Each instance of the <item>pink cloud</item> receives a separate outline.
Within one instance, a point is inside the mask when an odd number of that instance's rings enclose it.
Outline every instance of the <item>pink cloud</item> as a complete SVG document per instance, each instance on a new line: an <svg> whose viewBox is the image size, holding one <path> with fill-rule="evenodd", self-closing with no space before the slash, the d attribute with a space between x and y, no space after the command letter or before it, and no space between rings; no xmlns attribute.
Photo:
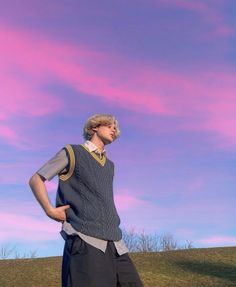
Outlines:
<svg viewBox="0 0 236 287"><path fill-rule="evenodd" d="M146 87L152 94L156 93L162 96L165 104L168 108L167 114L185 119L177 125L173 124L167 128L173 130L204 131L211 135L212 143L217 147L229 149L234 148L236 144L236 113L235 115L236 105L235 97L236 91L235 72L226 66L208 68L199 72L193 72L188 74L182 73L167 72L163 68L162 72L155 69L144 69L135 74L137 82L142 80ZM127 116L127 122L151 131L160 130L165 130L166 126L162 129L156 121L147 125L145 121L140 121L138 117Z"/></svg>
<svg viewBox="0 0 236 287"><path fill-rule="evenodd" d="M119 87L119 83L114 83L110 77L102 76L95 67L100 65L104 60L109 61L108 57L101 53L94 52L86 47L80 46L64 46L60 43L51 42L31 32L24 32L4 26L0 26L0 39L1 43L0 52L0 56L1 64L0 73L2 100L2 108L0 112L0 117L6 121L11 118L19 115L30 116L42 116L47 114L54 113L63 108L63 99L42 90L42 86L47 83L50 78L59 80L72 87L79 92L83 92L130 108L139 110L145 106L147 110L161 112L166 110L160 98L151 95L147 95L144 91L134 91ZM11 132L11 137L17 134L14 127L9 124L8 131L2 132L1 136L10 143L12 143L9 137ZM19 145L19 141L15 141L15 145ZM149 96L149 101L145 98Z"/></svg>
<svg viewBox="0 0 236 287"><path fill-rule="evenodd" d="M236 85L233 80L236 75L229 67L208 67L206 62L204 69L197 72L187 73L171 71L167 68L147 66L143 63L139 63L114 55L105 54L80 45L66 45L48 40L37 34L28 31L24 32L4 26L0 26L0 55L1 65L0 70L1 90L3 94L0 116L5 122L0 126L0 136L11 144L20 145L21 137L30 146L30 141L27 136L19 137L19 131L14 124L10 124L8 120L23 114L29 117L41 116L62 111L65 104L63 99L47 92L41 91L41 87L51 79L55 79L74 88L77 92L81 92L130 110L150 114L155 114L185 118L185 124L173 125L173 129L200 130L210 132L218 138L217 145L229 148L236 145L235 116L236 105L234 98L236 91ZM153 131L153 125L147 127L144 122L139 122L144 129ZM81 107L79 97L74 99L73 106ZM159 128L154 127L154 131Z"/></svg>
<svg viewBox="0 0 236 287"><path fill-rule="evenodd" d="M117 209L121 211L121 212L127 210L131 210L137 208L141 205L145 203L137 197L133 196L134 195L124 194L116 194L114 197L115 202Z"/></svg>
<svg viewBox="0 0 236 287"><path fill-rule="evenodd" d="M61 229L61 223L54 221L47 217L43 210L37 202L36 199L31 202L28 200L24 200L8 199L6 202L2 200L0 203L0 215L2 222L2 226L0 236L0 243L9 240L23 240L27 242L34 241L45 241L50 240L57 239L59 233ZM13 208L15 209L9 210L9 206L15 207Z"/></svg>
<svg viewBox="0 0 236 287"><path fill-rule="evenodd" d="M121 224L128 229L133 226L139 232L144 229L148 233L152 233L156 231L160 234L167 231L184 240L194 240L194 245L199 243L212 245L217 244L223 246L235 242L233 237L214 236L207 238L199 238L199 236L206 227L213 226L226 226L224 222L228 222L230 212L230 206L222 201L218 202L214 201L210 198L204 202L196 200L193 196L191 202L188 193L184 196L193 204L179 203L171 203L171 205L160 205L158 199L150 201L141 199L137 196L132 194L130 190L124 189L114 196L118 211L121 217ZM2 225L0 238L0 242L4 242L9 239L29 241L44 241L56 239L61 228L61 224L53 221L46 216L42 209L36 201L25 201L9 200L6 202L0 201L0 214L2 221ZM9 211L9 206L14 206L14 210Z"/></svg>
<svg viewBox="0 0 236 287"><path fill-rule="evenodd" d="M228 71L229 72L224 72L206 73L201 76L201 84L194 83L193 85L196 89L195 97L191 99L194 101L193 106L196 116L198 111L200 116L198 120L186 122L183 124L183 128L193 130L206 131L215 134L216 144L221 147L229 149L236 146L236 113L235 115L236 105L235 97L236 89L236 84L233 79L236 73ZM191 98L194 94L193 92L190 95Z"/></svg>
<svg viewBox="0 0 236 287"><path fill-rule="evenodd" d="M9 142L13 142L17 140L18 140L18 136L15 131L12 130L9 126L0 124L0 137L4 138Z"/></svg>
<svg viewBox="0 0 236 287"><path fill-rule="evenodd" d="M230 236L218 235L214 235L216 236L212 236L198 240L198 242L206 244L210 244L212 246L224 246L228 245L228 246L232 245L236 245L236 236Z"/></svg>
<svg viewBox="0 0 236 287"><path fill-rule="evenodd" d="M4 242L9 239L29 241L37 241L52 240L56 238L60 229L60 223L54 222L47 219L43 219L35 217L22 214L16 214L4 212L0 212L0 215L2 222L0 241Z"/></svg>
<svg viewBox="0 0 236 287"><path fill-rule="evenodd" d="M7 202L1 201L0 204L0 215L2 222L0 240L0 242L4 242L8 240L8 239L30 241L45 241L50 240L57 239L59 233L61 229L61 224L57 222L52 220L46 216L43 210L40 206L35 200L31 202L30 201L8 200ZM131 209L136 208L144 202L131 195L120 194L122 195L116 195L115 199L118 209L123 212ZM14 210L9 211L9 206L14 206Z"/></svg>
<svg viewBox="0 0 236 287"><path fill-rule="evenodd" d="M120 191L121 197L118 197L117 207L121 215L122 224L129 227L134 226L138 229L145 228L146 231L151 232L157 231L162 232L167 231L177 235L183 239L187 239L196 241L205 230L214 230L231 225L234 208L233 204L222 198L216 198L212 199L211 195L206 196L206 189L202 188L196 192L188 191L188 185L183 191L177 192L175 188L174 196L178 195L178 200L173 202L169 190L168 195L170 199L168 203L162 204L162 195L166 191L157 191L155 196L152 192L152 197L149 199L150 191L146 192L139 196L135 195L136 191L128 190L121 192ZM201 198L205 198L203 203ZM200 189L198 185L196 189ZM145 201L143 198L145 195Z"/></svg>
<svg viewBox="0 0 236 287"><path fill-rule="evenodd" d="M124 64L123 68L117 72L101 69L102 62L120 65L120 59L116 59L112 56L96 52L87 47L79 46L64 46L60 43L54 43L42 38L38 35L28 32L16 31L9 28L0 27L0 40L8 39L3 41L4 45L0 47L0 53L5 56L2 58L4 65L4 72L10 69L7 74L3 91L11 100L3 101L3 106L6 107L8 112L17 113L21 108L25 112L35 115L41 115L52 112L61 107L57 97L43 93L40 96L27 89L32 85L33 89L39 89L41 84L47 81L48 77L54 77L74 87L77 91L86 93L126 106L130 104L129 108L134 110L136 109L140 110L144 107L151 112L168 112L167 106L165 108L164 102L158 94L154 95L136 86L135 78L130 78L126 84L112 77L114 75L119 77L124 73L123 77L130 74L129 64ZM11 65L15 66L21 72L14 78L14 72L11 71ZM24 107L24 102L30 105L30 100L34 100L31 106ZM18 93L20 87L24 92ZM17 99L23 103L18 105ZM17 52L14 48L18 46ZM24 83L24 76L26 76L26 80ZM45 101L48 105L44 105ZM52 110L49 109L52 105ZM142 69L142 67L137 68Z"/></svg>
<svg viewBox="0 0 236 287"><path fill-rule="evenodd" d="M21 32L17 32L4 26L0 26L0 42L1 40L0 55L1 64L0 71L0 77L2 84L1 90L2 108L0 112L2 118L7 118L14 114L15 115L33 115L37 116L44 115L57 110L61 105L61 100L45 92L40 92L40 83L36 76L42 73L42 77L47 77L41 67L46 59L42 60L43 56L43 52L38 52L36 51L42 47L38 47L33 38L33 35Z"/></svg>

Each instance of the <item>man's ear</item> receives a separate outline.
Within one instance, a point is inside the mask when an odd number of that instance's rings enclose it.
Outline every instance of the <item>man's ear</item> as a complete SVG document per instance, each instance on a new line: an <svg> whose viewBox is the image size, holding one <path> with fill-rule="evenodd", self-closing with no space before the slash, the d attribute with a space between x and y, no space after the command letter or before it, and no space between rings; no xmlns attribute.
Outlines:
<svg viewBox="0 0 236 287"><path fill-rule="evenodd" d="M94 127L91 129L95 132L97 132L98 128L99 127Z"/></svg>

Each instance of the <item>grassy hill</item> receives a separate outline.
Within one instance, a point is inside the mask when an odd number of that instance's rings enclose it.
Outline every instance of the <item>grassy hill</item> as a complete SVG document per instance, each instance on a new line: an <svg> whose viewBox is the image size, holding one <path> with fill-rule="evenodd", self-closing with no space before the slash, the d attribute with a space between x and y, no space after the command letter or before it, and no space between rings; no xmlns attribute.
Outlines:
<svg viewBox="0 0 236 287"><path fill-rule="evenodd" d="M136 266L146 287L229 287L236 286L236 247L225 247L221 248L196 249L180 250L166 252L144 253L130 253L131 258L133 259ZM0 286L3 287L60 287L60 273L61 257L50 257L48 258L24 259L18 259L0 260Z"/></svg>

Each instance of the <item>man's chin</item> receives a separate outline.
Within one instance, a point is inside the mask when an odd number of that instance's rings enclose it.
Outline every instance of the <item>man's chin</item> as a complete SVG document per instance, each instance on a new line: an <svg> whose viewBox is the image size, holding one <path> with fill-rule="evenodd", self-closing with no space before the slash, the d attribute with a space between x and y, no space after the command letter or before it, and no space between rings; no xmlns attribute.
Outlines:
<svg viewBox="0 0 236 287"><path fill-rule="evenodd" d="M113 142L113 139L105 139L104 142L105 145L110 144Z"/></svg>

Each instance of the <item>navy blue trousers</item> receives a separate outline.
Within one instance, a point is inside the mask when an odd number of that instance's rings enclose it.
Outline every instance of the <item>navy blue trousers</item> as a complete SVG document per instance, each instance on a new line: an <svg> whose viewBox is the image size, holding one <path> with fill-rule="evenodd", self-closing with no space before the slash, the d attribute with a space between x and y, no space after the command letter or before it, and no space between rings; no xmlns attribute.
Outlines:
<svg viewBox="0 0 236 287"><path fill-rule="evenodd" d="M140 279L140 278L134 265L128 254L119 255L116 250L114 243L112 241L108 241L107 249L105 253L87 243L78 236L68 236L65 244L62 265L62 287L142 287L144 286Z"/></svg>

